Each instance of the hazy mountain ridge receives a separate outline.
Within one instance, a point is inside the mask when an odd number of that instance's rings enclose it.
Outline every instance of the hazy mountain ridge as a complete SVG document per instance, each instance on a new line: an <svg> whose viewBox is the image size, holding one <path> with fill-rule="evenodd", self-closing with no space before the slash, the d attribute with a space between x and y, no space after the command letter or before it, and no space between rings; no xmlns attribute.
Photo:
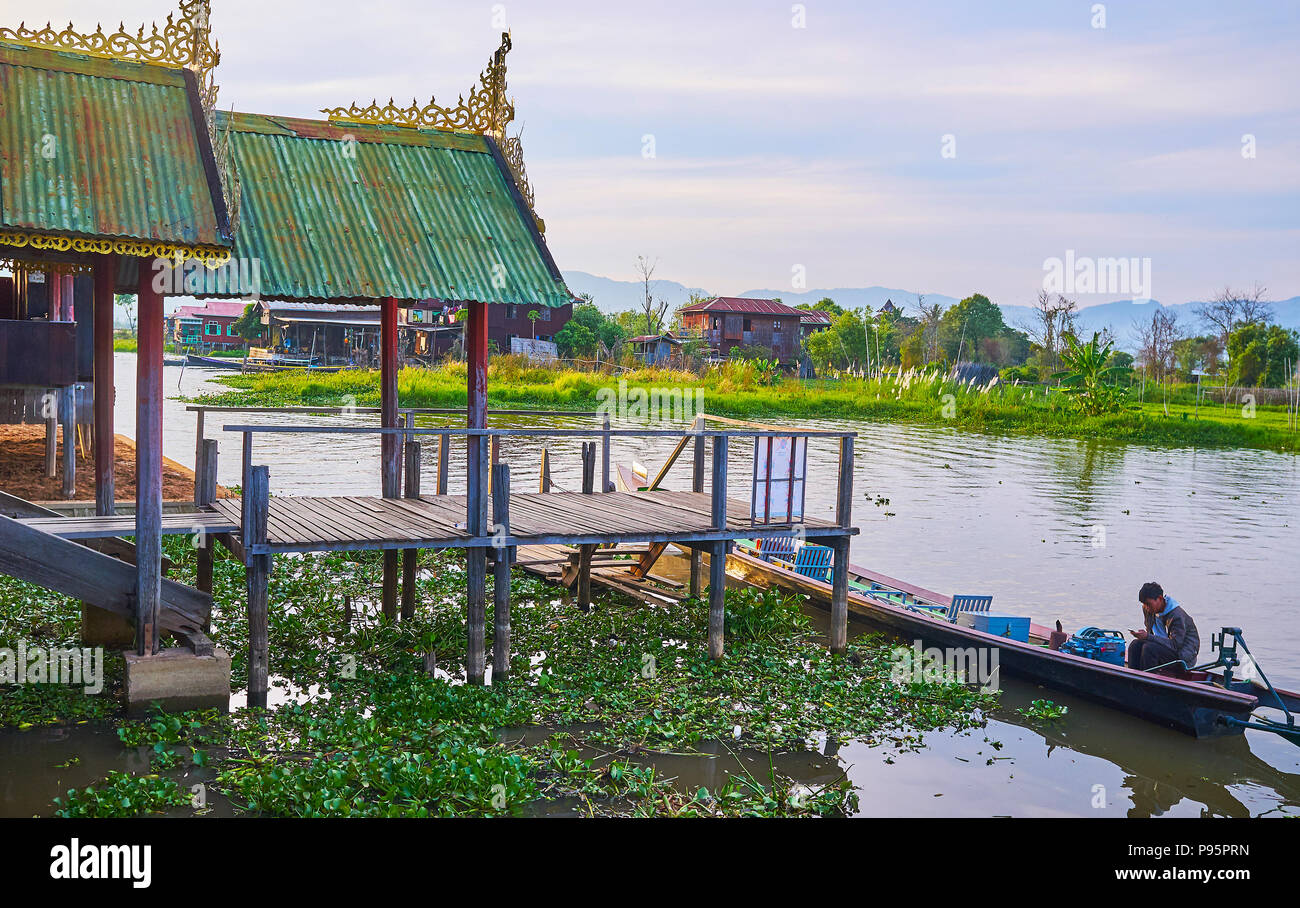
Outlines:
<svg viewBox="0 0 1300 908"><path fill-rule="evenodd" d="M1121 347L1132 350L1138 345L1133 322L1149 320L1153 305L1177 311L1182 327L1194 333L1208 333L1193 312L1199 300L1166 305L1157 301L1141 302L1125 299L1083 306L1078 313L1077 322L1081 331L1088 335L1108 327L1113 330ZM736 294L743 297L780 299L788 305L811 304L828 297L847 309L869 307L878 310L887 299L904 308L905 314L917 315L917 294L913 291L875 286L863 288L818 289L801 292L755 289ZM579 271L565 271L564 276L569 287L575 294L590 293L599 308L606 313L640 308L643 290L640 282L616 280ZM689 288L675 281L655 280L652 293L670 303L670 310L685 304L692 293L718 295L701 288ZM1300 296L1272 302L1275 321L1287 328L1300 330ZM1014 328L1022 329L1034 321L1034 307L1030 304L999 304L1005 321ZM926 302L937 302L947 307L959 302L959 298L937 293L925 293Z"/></svg>

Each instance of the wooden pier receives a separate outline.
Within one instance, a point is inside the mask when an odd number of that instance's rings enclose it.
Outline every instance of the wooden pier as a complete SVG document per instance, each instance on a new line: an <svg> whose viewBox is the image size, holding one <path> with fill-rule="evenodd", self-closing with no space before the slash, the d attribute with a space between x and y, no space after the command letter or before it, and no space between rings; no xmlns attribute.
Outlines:
<svg viewBox="0 0 1300 908"><path fill-rule="evenodd" d="M217 441L200 438L195 500L212 535L245 562L250 626L250 704L264 703L268 670L267 635L268 587L275 554L331 551L384 551L382 610L386 618L398 620L399 582L402 617L416 611L413 554L421 549L464 549L467 557L467 680L483 684L486 666L486 581L489 563L495 566L494 678L505 678L509 667L510 566L523 546L533 562L539 549L553 560L569 555L562 575L571 577L579 609L590 608L593 562L600 572L600 547L639 544L639 560L628 565L643 578L669 543L692 553L690 595L709 595L709 654L722 657L726 552L734 540L796 535L832 546L836 572L847 571L849 538L857 532L850 522L854 434L770 427L706 429L701 418L689 429L615 429L603 418L593 428L523 429L270 425L227 424L223 430L242 435L243 498L215 500ZM726 495L731 448L771 438L832 441L839 449L837 512L833 520L799 516L776 523L751 514L751 502ZM270 466L257 464L256 439L267 434L308 436L317 442L332 435L378 435L382 450L382 496L270 496ZM692 491L618 491L607 481L610 443L616 437L673 437L680 442L655 485L682 451L694 443ZM510 482L509 440L519 438L583 439L583 492L515 491ZM463 438L470 455L466 494L446 494L446 454L450 438ZM422 494L420 438L439 436L439 459L433 494ZM839 590L832 607L832 650L843 651L847 642L847 590ZM210 551L200 549L200 589L210 591ZM544 455L537 487L546 489L550 455ZM708 554L707 580L699 562ZM597 492L597 472L606 491ZM706 449L712 454L706 477Z"/></svg>

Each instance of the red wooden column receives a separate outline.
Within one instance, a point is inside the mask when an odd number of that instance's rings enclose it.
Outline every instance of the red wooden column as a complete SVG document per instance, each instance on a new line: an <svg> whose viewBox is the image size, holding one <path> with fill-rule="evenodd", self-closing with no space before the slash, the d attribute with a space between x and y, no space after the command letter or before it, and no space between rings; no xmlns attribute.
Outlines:
<svg viewBox="0 0 1300 908"><path fill-rule="evenodd" d="M398 331L396 299L386 298L381 301L381 425L386 428L393 428L398 426ZM382 495L386 498L400 497L402 436L386 433L381 440ZM397 618L398 554L396 550L385 550L383 557L382 613L389 621Z"/></svg>
<svg viewBox="0 0 1300 908"><path fill-rule="evenodd" d="M137 654L144 655L158 652L158 616L161 593L162 437L163 373L163 296L153 285L153 258L138 258L139 276L137 286L138 312L136 460Z"/></svg>
<svg viewBox="0 0 1300 908"><path fill-rule="evenodd" d="M114 384L113 320L114 312L114 287L118 261L116 255L108 254L97 257L94 267L93 288L94 448L96 485L96 514L102 516L113 516L115 492L114 485L115 453L114 412L115 393Z"/></svg>

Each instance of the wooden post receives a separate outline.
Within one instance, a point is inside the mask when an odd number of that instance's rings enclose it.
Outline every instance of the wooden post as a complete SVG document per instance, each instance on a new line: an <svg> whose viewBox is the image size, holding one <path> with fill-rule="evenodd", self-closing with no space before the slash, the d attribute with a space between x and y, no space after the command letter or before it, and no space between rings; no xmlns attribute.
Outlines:
<svg viewBox="0 0 1300 908"><path fill-rule="evenodd" d="M705 437L698 433L694 441L692 484L692 492L703 493L705 478ZM690 596L697 598L703 594L703 555L700 547L692 547L690 557ZM693 430L702 433L705 426L704 417L698 416L693 425Z"/></svg>
<svg viewBox="0 0 1300 908"><path fill-rule="evenodd" d="M401 614L403 621L414 618L416 599L416 584L419 553L417 549L405 549L402 555L402 591ZM406 442L405 447L405 473L404 498L417 500L420 496L420 467L421 445L416 442Z"/></svg>
<svg viewBox="0 0 1300 908"><path fill-rule="evenodd" d="M849 536L835 537L833 542L832 577L830 651L837 654L845 654L847 647L847 614L849 547Z"/></svg>
<svg viewBox="0 0 1300 908"><path fill-rule="evenodd" d="M448 466L450 435L444 432L439 436L437 471L436 495L447 495Z"/></svg>
<svg viewBox="0 0 1300 908"><path fill-rule="evenodd" d="M96 485L96 515L109 516L114 515L115 487L115 442L114 419L115 391L113 337L114 293L118 259L115 254L96 256L93 268L93 325L94 453Z"/></svg>
<svg viewBox="0 0 1300 908"><path fill-rule="evenodd" d="M589 612L591 603L591 563L596 546L592 544L581 544L579 548L579 555L577 585L577 605L582 612ZM594 494L596 443L585 441L582 445L582 492L589 495Z"/></svg>
<svg viewBox="0 0 1300 908"><path fill-rule="evenodd" d="M726 580L725 569L727 546L725 540L713 543L710 553L709 616L708 643L710 658L721 659L724 651L725 593ZM711 492L711 512L714 530L726 530L728 437L723 433L714 437Z"/></svg>
<svg viewBox="0 0 1300 908"><path fill-rule="evenodd" d="M247 593L247 613L249 632L248 675L247 702L250 707L266 707L269 682L269 659L268 590L272 556L268 554L253 554L252 546L266 544L269 506L269 471L265 465L251 468L250 483L242 490L247 503L247 520L244 527L243 540L245 554Z"/></svg>
<svg viewBox="0 0 1300 908"><path fill-rule="evenodd" d="M58 474L58 466L57 444L59 425L58 413L59 407L59 395L53 391L47 391L43 402L43 406L47 412L45 419L45 473L47 479L54 479Z"/></svg>
<svg viewBox="0 0 1300 908"><path fill-rule="evenodd" d="M601 456L602 460L601 467L601 493L607 493L613 490L610 480L611 456L611 421L608 411L602 413L602 425Z"/></svg>
<svg viewBox="0 0 1300 908"><path fill-rule="evenodd" d="M467 361L467 428L485 430L487 419L488 309L486 302L470 302L464 337L464 347ZM485 675L486 549L480 545L467 549L467 679L470 684L483 684ZM468 436L467 471L468 477L467 514L468 528L472 536L483 537L487 528L488 436Z"/></svg>
<svg viewBox="0 0 1300 908"><path fill-rule="evenodd" d="M137 654L156 653L159 645L158 618L161 596L162 437L163 301L161 293L154 287L153 259L140 257L138 263L137 297L138 308L136 456L136 519L137 591L136 600Z"/></svg>
<svg viewBox="0 0 1300 908"><path fill-rule="evenodd" d="M60 390L60 408L63 441L62 462L62 477L61 494L64 499L73 499L76 495L76 392L75 385L69 385Z"/></svg>
<svg viewBox="0 0 1300 908"><path fill-rule="evenodd" d="M492 436L490 440L490 464L488 478L488 491L490 495L494 487L495 473L495 468L499 462L500 447L499 442L500 440L498 436Z"/></svg>
<svg viewBox="0 0 1300 908"><path fill-rule="evenodd" d="M398 352L397 301L391 297L381 300L381 425L385 428L396 428L398 424ZM381 446L382 496L390 498L400 497L401 436L394 434L382 434Z"/></svg>
<svg viewBox="0 0 1300 908"><path fill-rule="evenodd" d="M842 536L835 539L832 546L833 550L830 646L831 652L841 654L847 651L847 605L850 537ZM850 434L841 438L836 510L836 524L847 529L851 524L854 460L854 438Z"/></svg>
<svg viewBox="0 0 1300 908"><path fill-rule="evenodd" d="M539 471L539 493L549 493L551 488L550 463L550 458L548 449L543 447L541 454L541 461Z"/></svg>
<svg viewBox="0 0 1300 908"><path fill-rule="evenodd" d="M195 479L195 508L205 508L212 505L216 498L218 442L214 439L205 439L200 447ZM203 592L211 593L212 587L214 540L204 532L201 538L197 553L197 574L196 587ZM210 630L210 626L205 627L205 631Z"/></svg>
<svg viewBox="0 0 1300 908"><path fill-rule="evenodd" d="M196 413L196 465L198 461L205 437L205 410L199 409Z"/></svg>
<svg viewBox="0 0 1300 908"><path fill-rule="evenodd" d="M510 602L511 564L514 559L514 548L504 545L496 549L494 568L494 631L492 663L493 667L493 683L502 682L508 679L510 670L511 634ZM509 520L510 470L508 464L498 464L493 467L494 477L494 491L492 497L493 523L493 533L509 536Z"/></svg>

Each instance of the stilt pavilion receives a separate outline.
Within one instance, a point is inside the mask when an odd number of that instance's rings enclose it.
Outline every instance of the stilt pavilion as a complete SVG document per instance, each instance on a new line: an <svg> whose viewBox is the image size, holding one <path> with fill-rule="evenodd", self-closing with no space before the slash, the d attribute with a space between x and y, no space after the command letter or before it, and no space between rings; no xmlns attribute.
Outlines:
<svg viewBox="0 0 1300 908"><path fill-rule="evenodd" d="M693 550L692 593L702 593L701 554L709 554L709 653L722 657L726 550L732 539L791 535L825 540L834 548L832 649L844 650L852 478L852 432L708 430L699 420L679 443L678 454L694 439L693 491L615 492L609 480L611 438L621 435L682 435L681 430L626 430L605 424L584 430L492 429L487 426L488 305L496 303L562 307L575 301L547 248L524 170L519 138L506 135L515 110L506 92L507 33L474 89L454 106L377 104L326 109L318 120L245 113L213 113L215 48L208 40L206 0L185 0L179 25L169 20L164 35L175 35L180 62L131 64L157 81L183 79L191 118L142 123L129 117L139 106L113 94L117 142L138 132L157 137L168 162L191 151L180 170L207 194L178 211L177 187L145 171L146 162L123 151L116 163L82 151L113 143L95 134L73 138L83 172L91 192L111 196L123 167L166 199L133 198L130 210L154 216L134 229L151 237L165 225L186 224L189 233L156 246L116 248L121 238L59 239L71 253L103 269L103 289L135 286L141 301L139 438L142 480L134 531L140 544L137 612L141 651L157 651L157 567L160 556L157 481L161 411L161 302L157 286L197 296L250 295L264 300L378 306L381 313L381 427L226 425L243 436L243 492L240 502L214 501L216 441L197 445L196 497L206 528L246 563L250 639L248 703L265 706L268 686L268 579L276 552L379 550L384 552L383 612L396 619L399 559L403 558L403 614L413 611L415 553L422 548L462 548L467 558L467 677L473 683L484 682L486 573L489 556L495 564L494 679L508 675L510 559L519 544L576 545L580 605L589 600L591 552L601 543L650 542L652 559L671 542ZM399 423L397 308L430 300L467 308L468 403L465 429L425 430ZM838 501L833 520L809 518L789 508L775 519L727 496L728 440L752 437L756 452L782 438L794 451L823 436L839 443ZM269 467L254 465L254 437L265 432L378 434L381 447L380 498L269 498ZM504 437L548 435L585 438L583 493L518 493L510 487L509 466L492 457ZM464 436L467 444L467 494L449 496L441 467L434 496L421 494L419 436L439 434L441 465L449 436ZM58 45L65 39L49 31L24 34L14 54L39 54L97 72L125 65L105 50L83 62L36 45ZM93 526L67 521L40 529L67 538L125 534L106 516ZM33 114L29 132L51 117L79 123L70 106ZM211 551L200 552L199 588L210 593ZM99 32L78 45L101 49L115 45ZM712 442L710 489L705 491L706 444ZM147 255L173 259L159 274ZM126 279L123 255L136 267Z"/></svg>

